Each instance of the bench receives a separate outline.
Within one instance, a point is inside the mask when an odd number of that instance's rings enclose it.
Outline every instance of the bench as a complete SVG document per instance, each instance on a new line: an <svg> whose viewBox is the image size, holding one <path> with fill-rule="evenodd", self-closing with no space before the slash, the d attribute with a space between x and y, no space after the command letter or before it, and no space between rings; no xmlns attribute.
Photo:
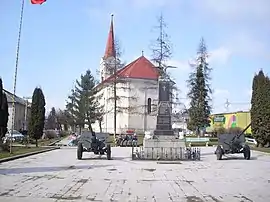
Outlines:
<svg viewBox="0 0 270 202"><path fill-rule="evenodd" d="M188 138L188 136L185 140L187 144L188 142L190 148L192 145L192 143L205 143L205 147L206 145L207 147L210 140L209 138L205 137L200 137Z"/></svg>

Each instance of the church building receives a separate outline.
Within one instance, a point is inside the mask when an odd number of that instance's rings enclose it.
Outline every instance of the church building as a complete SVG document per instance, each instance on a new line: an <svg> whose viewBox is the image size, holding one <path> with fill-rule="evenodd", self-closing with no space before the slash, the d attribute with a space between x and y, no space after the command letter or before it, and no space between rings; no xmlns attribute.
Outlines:
<svg viewBox="0 0 270 202"><path fill-rule="evenodd" d="M93 129L99 132L101 127L102 132L114 133L114 121L115 97L116 97L116 134L125 134L126 132L131 130L137 133L144 133L144 131L153 131L156 126L156 109L158 97L158 78L159 76L157 68L143 54L138 58L125 66L121 66L121 60L117 57L117 53L114 35L113 19L112 17L106 46L105 53L100 62L100 84L97 86L98 90L99 104L103 107L104 111L103 119L101 122L93 124ZM116 96L115 96L114 89L116 90Z"/></svg>

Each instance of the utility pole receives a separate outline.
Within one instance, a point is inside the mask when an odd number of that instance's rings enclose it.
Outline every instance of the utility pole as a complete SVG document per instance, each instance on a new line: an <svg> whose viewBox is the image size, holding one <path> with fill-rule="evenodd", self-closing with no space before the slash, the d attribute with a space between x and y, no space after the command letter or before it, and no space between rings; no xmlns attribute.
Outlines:
<svg viewBox="0 0 270 202"><path fill-rule="evenodd" d="M23 21L24 7L25 0L22 0L21 3L20 21L19 25L18 38L17 42L16 59L15 65L14 82L13 92L12 101L13 99L12 106L12 123L11 132L10 149L10 153L12 153L12 148L13 134L15 122L15 112L16 114L15 105L16 88L17 80L17 76L19 63L19 59L20 47L21 37L22 27Z"/></svg>
<svg viewBox="0 0 270 202"><path fill-rule="evenodd" d="M226 112L230 111L229 110L229 107L231 104L228 99L226 99L225 106Z"/></svg>
<svg viewBox="0 0 270 202"><path fill-rule="evenodd" d="M28 99L31 99L31 97L23 97L23 98L25 101L25 108L24 123L24 131L27 131L27 125L28 123L27 117L28 113L28 106L29 104ZM26 147L29 143L29 136L28 132L26 133L27 139Z"/></svg>

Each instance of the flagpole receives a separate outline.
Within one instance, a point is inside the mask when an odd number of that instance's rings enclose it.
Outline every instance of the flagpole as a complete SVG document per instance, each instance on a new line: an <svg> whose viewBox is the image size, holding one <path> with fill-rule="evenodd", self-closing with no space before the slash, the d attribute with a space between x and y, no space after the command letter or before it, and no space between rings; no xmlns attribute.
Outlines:
<svg viewBox="0 0 270 202"><path fill-rule="evenodd" d="M24 8L25 0L21 0L21 5L20 20L18 36L17 44L16 57L15 67L14 82L13 94L12 111L12 125L11 132L10 149L10 153L12 153L12 147L13 135L14 127L15 111L16 113L15 106L15 96L16 92L17 74L18 70L19 54L20 49L21 35L23 20Z"/></svg>

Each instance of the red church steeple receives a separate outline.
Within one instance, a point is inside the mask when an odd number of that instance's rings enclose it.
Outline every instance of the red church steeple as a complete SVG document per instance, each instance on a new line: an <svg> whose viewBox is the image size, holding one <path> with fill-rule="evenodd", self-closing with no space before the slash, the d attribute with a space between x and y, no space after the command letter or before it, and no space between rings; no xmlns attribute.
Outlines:
<svg viewBox="0 0 270 202"><path fill-rule="evenodd" d="M114 33L113 26L113 13L111 16L111 23L109 32L106 46L105 53L103 59L106 59L110 57L114 57L116 56L115 49Z"/></svg>

